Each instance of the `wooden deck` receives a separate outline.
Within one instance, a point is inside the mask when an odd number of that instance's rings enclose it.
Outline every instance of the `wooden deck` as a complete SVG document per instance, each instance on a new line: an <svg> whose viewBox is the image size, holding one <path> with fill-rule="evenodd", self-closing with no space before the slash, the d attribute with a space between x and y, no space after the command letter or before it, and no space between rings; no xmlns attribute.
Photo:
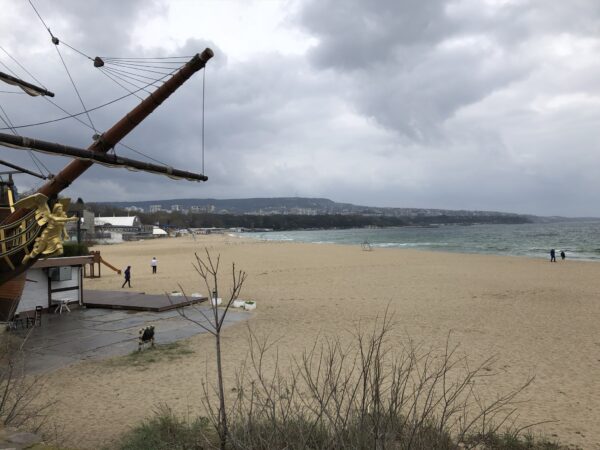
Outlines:
<svg viewBox="0 0 600 450"><path fill-rule="evenodd" d="M116 291L83 290L83 302L87 308L95 308L118 309L159 312L174 309L183 306L207 301L208 297L188 297L188 299L182 296L171 296L170 299L164 294L160 295L148 295L142 292L132 292L128 290Z"/></svg>

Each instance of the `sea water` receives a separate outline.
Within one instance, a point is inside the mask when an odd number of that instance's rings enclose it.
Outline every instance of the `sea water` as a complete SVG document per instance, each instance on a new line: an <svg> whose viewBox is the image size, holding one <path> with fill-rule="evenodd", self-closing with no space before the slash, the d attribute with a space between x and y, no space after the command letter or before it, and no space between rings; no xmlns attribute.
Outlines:
<svg viewBox="0 0 600 450"><path fill-rule="evenodd" d="M549 249L556 248L556 255L560 260L560 250L565 251L567 259L590 260L600 260L600 220L544 223L476 225L465 226L457 225L448 225L436 227L401 227L334 230L313 230L249 233L243 235L264 240L291 241L314 243L326 243L350 245L360 245L366 242L374 249L386 247L464 253L476 253L549 258Z"/></svg>

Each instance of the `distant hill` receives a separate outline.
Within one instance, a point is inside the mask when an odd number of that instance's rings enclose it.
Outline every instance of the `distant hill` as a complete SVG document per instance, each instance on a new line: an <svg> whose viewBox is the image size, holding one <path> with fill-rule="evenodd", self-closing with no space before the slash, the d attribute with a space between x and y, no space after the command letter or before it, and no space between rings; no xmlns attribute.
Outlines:
<svg viewBox="0 0 600 450"><path fill-rule="evenodd" d="M421 208L398 208L365 206L346 203L340 203L324 198L284 197L275 198L219 199L181 199L146 201L110 202L102 202L97 204L123 209L139 208L146 212L168 211L241 215L325 215L332 214L397 217L402 218L435 217L442 217L446 216L456 218L465 217L472 223L477 217L486 218L485 222L491 222L492 217L498 218L498 222L523 223L534 221L532 216L490 211L449 210Z"/></svg>

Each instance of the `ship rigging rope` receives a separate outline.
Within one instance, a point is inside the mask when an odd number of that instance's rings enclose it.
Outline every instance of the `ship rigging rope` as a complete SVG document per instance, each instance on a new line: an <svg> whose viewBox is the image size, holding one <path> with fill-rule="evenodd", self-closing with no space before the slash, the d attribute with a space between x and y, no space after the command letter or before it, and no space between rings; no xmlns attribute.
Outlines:
<svg viewBox="0 0 600 450"><path fill-rule="evenodd" d="M31 0L28 0L33 9L45 28L46 28L49 33L51 37L54 37L49 27L48 27L43 19L35 7Z"/></svg>
<svg viewBox="0 0 600 450"><path fill-rule="evenodd" d="M107 72L119 79L132 85L136 87L141 87L134 82L143 83L147 83L147 86L159 87L155 84L159 83L155 78L149 78L150 81L142 80L135 76L124 74L123 72L109 68L104 67L100 69L103 72ZM149 94L152 92L144 88L144 91Z"/></svg>
<svg viewBox="0 0 600 450"><path fill-rule="evenodd" d="M151 73L165 74L165 70L171 70L180 67L186 61L182 61L177 64L171 64L168 66L157 66L138 64L127 63L115 62L105 62L105 64L109 64L113 66L130 68ZM149 69L159 69L162 71L155 71Z"/></svg>
<svg viewBox="0 0 600 450"><path fill-rule="evenodd" d="M59 120L70 118L74 119L87 128L94 130L89 124L82 120L77 116L84 113L73 114L52 100L45 96L43 98L55 107L59 109L67 115ZM122 142L117 144L137 154L164 166L168 166L168 164L150 156L129 146ZM11 130L13 134L18 135L17 131L15 129L14 125L10 124L0 115L0 117L7 127L3 128L0 128L0 130ZM41 85L42 83L14 58L3 49L11 59L12 59L26 72L36 81ZM136 91L132 91L122 85L122 87L127 91L141 100L143 98L135 94L142 89ZM35 153L29 150L30 155L41 173L42 171L37 163ZM50 172L40 159L38 159L40 164L45 167L48 174ZM7 69L16 76L20 76L10 69L10 67L6 66ZM168 74L163 78L174 73L174 71ZM33 124L28 126L33 126L37 124ZM8 120L8 115L5 114L7 118ZM120 85L116 80L115 82ZM148 87L150 84L146 84Z"/></svg>
<svg viewBox="0 0 600 450"><path fill-rule="evenodd" d="M14 127L10 118L0 103L0 111L4 114L4 118L0 113L0 118L12 133L18 136L18 132L14 128ZM48 174L52 173L48 169L43 163L40 158L36 157L32 150L28 150L28 153L39 172L44 173L40 166L43 166L47 173Z"/></svg>
<svg viewBox="0 0 600 450"><path fill-rule="evenodd" d="M205 174L204 164L205 132L205 88L206 70L206 66L203 71L202 90L202 117L201 138L201 142L202 164L202 173Z"/></svg>
<svg viewBox="0 0 600 450"><path fill-rule="evenodd" d="M128 97L133 94L129 93L129 94L121 96L110 101L97 106L78 113L72 114L54 119L40 122L22 125L14 126L13 129L18 129L36 126L43 125L60 121L79 116L97 110L115 103ZM136 93L144 89L140 88L134 91ZM0 128L0 130L5 130L9 128ZM145 86L150 86L152 83L149 83Z"/></svg>
<svg viewBox="0 0 600 450"><path fill-rule="evenodd" d="M0 45L0 49L12 60L28 75L34 80L41 86L45 89L47 90L46 86L32 74L15 58L10 54L2 47ZM12 72L17 78L21 78L18 75L7 66L5 65L11 73Z"/></svg>
<svg viewBox="0 0 600 450"><path fill-rule="evenodd" d="M146 76L135 72L128 71L128 70L112 68L104 68L105 70L109 70L113 72L123 74L124 76L128 75L133 79L140 81L147 82L143 80L140 80L140 78L153 81L154 82L158 82L157 78L153 77Z"/></svg>
<svg viewBox="0 0 600 450"><path fill-rule="evenodd" d="M94 62L95 59L54 36L50 29L45 22L31 0L28 0L34 11L49 34L83 108L83 112L72 114L54 102L44 96L46 100L67 114L65 117L32 124L15 126L11 123L4 123L17 135L16 129L29 127L52 123L73 118L85 126L97 132L89 113L119 101L132 95L141 100L142 98L136 93L143 91L150 94L147 88L151 86L155 88L157 83L164 83L164 79L174 74L192 56L154 57L101 57L103 63L113 66L109 68L100 66L100 72L128 92L128 94L96 107L88 109L85 105L58 47L60 42L80 55ZM204 103L205 81L204 74L203 79L202 119L202 169L204 173ZM163 165L168 165L123 143L119 142L118 144L138 154ZM13 60L30 76L45 88L34 76L5 50L1 48ZM132 91L117 81L116 78L133 86L137 89ZM87 114L90 126L78 117L83 114ZM143 75L142 73L163 75L161 77L155 78ZM143 78L152 81L146 82L138 78ZM169 66L155 66L155 64L163 64ZM131 69L138 72L131 72L124 69ZM144 84L141 87L133 81ZM35 155L30 151L33 159ZM162 69L160 71L149 69ZM0 128L1 131L8 128ZM43 165L42 160L38 161Z"/></svg>
<svg viewBox="0 0 600 450"><path fill-rule="evenodd" d="M104 71L102 69L100 72L108 78L119 86L121 87L132 95L136 97L140 100L143 100L143 97L140 96L133 92L128 88L122 84L116 79Z"/></svg>
<svg viewBox="0 0 600 450"><path fill-rule="evenodd" d="M9 66L7 66L4 62L0 61L0 64L5 67L8 71L12 73L13 75L18 77L13 70L11 70Z"/></svg>
<svg viewBox="0 0 600 450"><path fill-rule="evenodd" d="M65 69L73 87L80 102L84 110L87 109L77 87L73 78L58 47L58 44L56 44L55 47L61 61ZM90 114L86 110L86 114L92 128L97 132L97 130L91 118Z"/></svg>
<svg viewBox="0 0 600 450"><path fill-rule="evenodd" d="M189 59L193 57L193 55L187 55L183 56L161 57L100 57L104 60L111 60L130 61L134 61L155 60L162 61L160 60L181 59Z"/></svg>
<svg viewBox="0 0 600 450"><path fill-rule="evenodd" d="M96 131L89 124L77 117L83 113L73 114L52 100L44 96L43 98L55 107L68 115L61 119L73 118L85 127ZM137 154L164 166L168 166L168 164L142 152L122 142L117 144ZM13 124L10 121L6 112L2 110L6 116L8 123L1 114L0 117L6 126L5 128L0 128L0 130L11 130L13 134L18 135ZM50 172L39 158L36 157L34 152L27 150L39 171L43 173L37 161L45 168L47 173L51 173ZM13 60L36 81L41 84L34 75L30 74L30 72L12 56L5 51L9 57ZM140 89L136 91L132 91L127 88L122 86L126 91L142 100L142 98L136 94ZM8 70L18 77L19 75L6 66ZM167 74L167 76L173 74L171 73ZM33 124L28 126L33 126L37 124ZM150 84L146 84L148 87Z"/></svg>

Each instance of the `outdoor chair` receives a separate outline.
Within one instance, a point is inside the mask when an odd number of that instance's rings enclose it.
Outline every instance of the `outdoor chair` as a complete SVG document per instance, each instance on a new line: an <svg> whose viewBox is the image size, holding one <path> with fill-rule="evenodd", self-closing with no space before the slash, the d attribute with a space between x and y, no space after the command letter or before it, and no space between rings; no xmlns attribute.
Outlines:
<svg viewBox="0 0 600 450"><path fill-rule="evenodd" d="M64 309L70 313L71 311L68 305L68 303L73 300L70 298L61 298L63 299L53 300L53 302L56 306L54 312L55 313L63 314L62 313Z"/></svg>
<svg viewBox="0 0 600 450"><path fill-rule="evenodd" d="M35 309L34 315L33 317L29 316L27 318L27 326L29 327L30 325L34 327L37 326L41 326L41 322L43 307L38 305Z"/></svg>
<svg viewBox="0 0 600 450"><path fill-rule="evenodd" d="M22 329L24 329L25 325L23 319L20 315L19 313L15 313L12 319L9 323L9 329L17 330L15 329L17 329L19 324L20 324Z"/></svg>

